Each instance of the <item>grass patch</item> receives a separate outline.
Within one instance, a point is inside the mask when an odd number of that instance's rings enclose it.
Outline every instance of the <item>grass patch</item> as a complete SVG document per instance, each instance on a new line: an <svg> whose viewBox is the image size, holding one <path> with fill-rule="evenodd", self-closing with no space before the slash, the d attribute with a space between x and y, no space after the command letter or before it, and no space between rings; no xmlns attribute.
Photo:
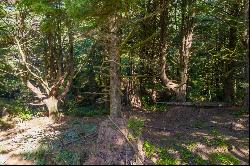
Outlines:
<svg viewBox="0 0 250 166"><path fill-rule="evenodd" d="M93 117L107 115L109 114L109 110L105 109L101 107L97 107L87 106L89 107L85 106L87 107L79 107L69 108L67 112L66 111L66 115L81 117Z"/></svg>
<svg viewBox="0 0 250 166"><path fill-rule="evenodd" d="M46 159L46 155L48 155L50 151L47 145L43 144L39 147L39 148L33 151L29 152L23 154L26 160L33 160L35 163L35 165L47 165L48 163Z"/></svg>
<svg viewBox="0 0 250 166"><path fill-rule="evenodd" d="M223 153L213 153L209 155L209 158L210 164L219 165L223 164L224 165L238 165L240 161L236 158L233 156L229 154Z"/></svg>
<svg viewBox="0 0 250 166"><path fill-rule="evenodd" d="M127 125L133 136L133 137L138 138L140 135L141 137L143 126L144 128L144 120L139 118L133 117L128 120L128 124Z"/></svg>
<svg viewBox="0 0 250 166"><path fill-rule="evenodd" d="M194 149L197 144L197 142L189 142L187 146L187 149L191 151Z"/></svg>
<svg viewBox="0 0 250 166"><path fill-rule="evenodd" d="M214 129L210 131L210 134L215 138L211 139L207 138L209 137L204 137L205 141L206 144L210 146L219 147L228 147L229 145L229 144L225 139L222 134L219 130Z"/></svg>
<svg viewBox="0 0 250 166"><path fill-rule="evenodd" d="M156 150L155 146L148 141L145 141L143 145L143 148L145 152L146 157L151 158L152 156L156 151Z"/></svg>
<svg viewBox="0 0 250 166"><path fill-rule="evenodd" d="M154 157L152 156L157 154L158 158L156 162L157 165L177 165L179 162L179 160L174 157L174 156L169 153L168 152L166 148L161 148L163 147L158 148L148 141L145 141L143 145L143 148L145 152L146 157L149 158Z"/></svg>
<svg viewBox="0 0 250 166"><path fill-rule="evenodd" d="M158 149L159 158L156 162L157 165L175 165L179 164L180 161L174 157L174 156L169 153L168 153L167 149L161 148Z"/></svg>
<svg viewBox="0 0 250 166"><path fill-rule="evenodd" d="M196 154L195 154L186 148L185 148L181 146L177 145L176 149L178 150L181 156L181 160L182 164L192 164L205 165L209 164L207 163L209 162L203 159L202 158L202 157Z"/></svg>
<svg viewBox="0 0 250 166"><path fill-rule="evenodd" d="M215 138L210 140L206 138L205 139L205 143L206 141L207 145L211 146L222 147L227 147L228 145L228 143L222 138Z"/></svg>
<svg viewBox="0 0 250 166"><path fill-rule="evenodd" d="M61 165L61 164L65 165L63 164L70 165L79 165L80 163L80 159L78 154L70 151L64 150L60 150L58 154L54 157L54 161L58 164Z"/></svg>

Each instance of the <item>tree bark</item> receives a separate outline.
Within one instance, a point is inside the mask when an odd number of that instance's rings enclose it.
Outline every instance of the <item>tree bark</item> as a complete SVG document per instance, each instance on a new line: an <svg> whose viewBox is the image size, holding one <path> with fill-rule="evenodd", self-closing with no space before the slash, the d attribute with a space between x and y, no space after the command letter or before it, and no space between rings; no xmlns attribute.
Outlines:
<svg viewBox="0 0 250 166"><path fill-rule="evenodd" d="M249 1L246 1L245 8L246 6L245 11L245 23L246 29L244 33L246 49L246 76L247 86L245 90L245 95L244 99L243 108L248 111L249 111Z"/></svg>
<svg viewBox="0 0 250 166"><path fill-rule="evenodd" d="M227 102L232 102L234 98L234 83L233 85L234 74L235 62L234 57L229 57L224 63L224 69L225 75L223 88L224 94L224 100ZM229 40L228 47L231 52L235 55L234 51L237 43L237 28L235 25L231 25L229 28L229 32L228 37L229 35ZM235 2L230 9L230 14L235 17L238 17L239 13L239 5ZM228 73L230 74L225 74Z"/></svg>
<svg viewBox="0 0 250 166"><path fill-rule="evenodd" d="M160 34L160 57L161 63L160 61L161 66L160 73L161 71L160 77L165 86L176 94L176 100L181 102L185 102L186 100L187 87L188 75L188 66L190 54L190 50L192 43L194 24L193 18L195 14L193 9L191 9L193 4L196 1L183 1L182 4L182 24L180 30L180 35L182 39L181 42L179 52L180 56L181 74L181 79L180 83L176 83L168 78L167 74L166 73L166 54L167 50L166 37L165 38L166 32L165 33L166 26L165 17L167 17L167 6L168 8L166 1L162 0L160 1L163 7L166 9L162 11L160 18L160 25L161 29ZM187 10L193 11L192 12L188 12L189 13L187 16ZM189 9L186 8L188 7Z"/></svg>
<svg viewBox="0 0 250 166"><path fill-rule="evenodd" d="M56 97L52 96L48 98L43 100L43 101L47 107L47 108L49 112L49 118L54 121L55 121L57 120L59 115L58 106L58 99L57 101Z"/></svg>
<svg viewBox="0 0 250 166"><path fill-rule="evenodd" d="M120 55L118 45L119 39L118 41L117 31L118 33L117 17L115 16L113 16L109 18L109 32L108 36L109 48L108 50L110 63L110 111L111 117L119 117L121 114L121 107L122 109L121 102L121 96L120 91L121 87L120 74L120 64L119 66L120 60Z"/></svg>

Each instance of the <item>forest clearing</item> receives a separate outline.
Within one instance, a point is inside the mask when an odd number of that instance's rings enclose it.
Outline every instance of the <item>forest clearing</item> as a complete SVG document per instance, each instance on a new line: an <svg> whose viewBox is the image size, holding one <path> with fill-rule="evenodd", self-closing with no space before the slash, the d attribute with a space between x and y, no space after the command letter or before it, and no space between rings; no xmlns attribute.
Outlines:
<svg viewBox="0 0 250 166"><path fill-rule="evenodd" d="M82 0L0 0L0 165L249 165L249 0Z"/></svg>
<svg viewBox="0 0 250 166"><path fill-rule="evenodd" d="M50 164L55 165L59 164L74 165L105 165L110 164L123 165L146 164L174 165L195 164L208 165L206 164L247 165L249 162L249 114L235 114L236 109L196 109L184 107L174 107L160 112L148 112L137 110L124 113L124 119L116 119L117 123L123 132L129 137L128 132L122 130L128 126L126 124L133 124L133 120L141 121L143 125L136 125L135 121L130 133L141 132L136 138L142 140L141 144L135 143L136 148L140 149L140 155L144 158L137 162L134 150L125 138L109 119L105 116L101 117L75 118L65 116L55 124L50 122L47 117L36 117L28 121L20 122L13 128L0 132L1 140L1 164L11 165L20 164L43 164ZM136 141L131 138L131 142Z"/></svg>

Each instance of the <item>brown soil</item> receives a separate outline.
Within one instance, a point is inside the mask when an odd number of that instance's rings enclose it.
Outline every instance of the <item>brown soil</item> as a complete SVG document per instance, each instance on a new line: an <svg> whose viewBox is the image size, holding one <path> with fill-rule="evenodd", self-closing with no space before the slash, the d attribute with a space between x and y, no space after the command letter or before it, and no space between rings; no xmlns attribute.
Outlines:
<svg viewBox="0 0 250 166"><path fill-rule="evenodd" d="M0 154L0 164L7 164L5 165L18 164L25 165L36 164L31 160L26 160L24 154L32 151L36 149L40 146L42 142L46 141L46 143L52 145L52 154L57 154L60 149L70 150L76 152L80 155L80 159L79 164L85 161L87 156L85 154L94 146L94 142L97 138L97 132L88 135L86 134L81 137L81 136L72 141L71 140L67 141L63 140L62 133L68 130L74 129L75 128L78 132L77 128L71 126L74 122L87 124L88 123L92 123L98 125L102 118L78 118L68 117L64 116L56 123L51 122L48 117L41 117L22 122L16 124L15 127L8 130L1 131L0 134L1 149ZM47 155L46 158L48 164L56 164L54 160L53 161L53 156ZM58 146L56 147L56 143ZM63 144L57 144L62 143Z"/></svg>
<svg viewBox="0 0 250 166"><path fill-rule="evenodd" d="M134 162L133 160L134 156L133 158L134 153L133 150L126 140L124 136L121 132L126 133L126 122L121 118L115 118L117 119L113 119L114 123L121 129L119 129L109 120L111 119L107 119L101 123L97 142L96 152L90 156L89 160L85 163L83 164L90 165L130 165Z"/></svg>
<svg viewBox="0 0 250 166"><path fill-rule="evenodd" d="M63 116L57 123L51 123L47 117L36 118L26 121L17 123L14 128L8 130L0 131L0 164L19 164L26 165L35 164L33 160L26 160L22 154L27 151L36 148L46 138L47 144L51 145L53 155L46 155L46 161L50 164L66 164L64 163L57 163L54 159L54 155L58 154L61 149L63 149L78 153L80 157L78 164L85 165L98 165L117 164L122 165L139 164L135 159L135 151L127 141L122 133L128 134L126 127L126 119L136 116L146 120L142 135L141 140L146 140L158 147L165 147L173 150L176 158L181 158L181 149L188 149L191 154L200 156L205 160L209 160L209 154L216 152L228 153L240 160L240 164L246 165L249 164L249 115L238 116L232 115L238 109L212 109L185 107L172 107L165 111L161 112L149 112L137 110L128 111L124 114L124 118L113 119L114 123L107 117L99 118L79 118ZM97 128L96 131L90 134L81 132L80 125L89 123L96 124ZM207 142L214 139L216 134L222 136L225 141L227 146L223 147L212 145ZM73 132L72 129L77 133L76 139L68 140L64 140L63 137L66 131ZM145 160L156 162L158 156L156 154L153 158L149 158ZM195 164L192 160L184 162L187 164ZM188 148L192 143L192 149ZM113 124L115 123L120 129Z"/></svg>
<svg viewBox="0 0 250 166"><path fill-rule="evenodd" d="M126 113L126 118L137 116L145 120L145 127L142 136L144 140L147 140L158 147L165 147L170 149L174 149L177 151L176 155L177 159L180 155L178 152L180 148L185 148L192 143L193 146L190 152L201 157L205 160L209 160L209 154L216 152L228 153L240 160L240 164L249 165L249 115L235 116L233 114L240 110L236 108L227 108L211 109L187 107L173 107L161 112L147 112L140 110L131 111ZM215 132L219 137L224 139L227 145L226 147L227 148L209 144L206 140L213 140L216 136ZM187 161L188 164L196 164L191 161Z"/></svg>

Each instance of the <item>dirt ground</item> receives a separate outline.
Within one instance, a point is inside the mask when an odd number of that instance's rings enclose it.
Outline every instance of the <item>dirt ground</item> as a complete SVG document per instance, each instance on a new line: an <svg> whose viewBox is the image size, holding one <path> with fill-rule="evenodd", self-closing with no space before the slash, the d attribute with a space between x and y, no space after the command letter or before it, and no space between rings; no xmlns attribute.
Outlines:
<svg viewBox="0 0 250 166"><path fill-rule="evenodd" d="M47 163L39 163L42 164L71 164L69 163L63 163L62 161L55 160L60 152L69 151L73 153L77 153L79 157L76 164L82 164L86 160L89 149L92 149L96 142L99 123L103 121L102 118L78 118L68 117L64 116L56 123L51 122L47 117L42 117L36 118L26 121L17 123L14 128L8 130L4 130L0 132L0 164L9 165L30 165L37 164L35 158L27 159L27 154L33 155L37 158L37 154L32 152L37 150L42 145L47 145L50 151L46 152L43 156L40 156L39 160L43 159Z"/></svg>
<svg viewBox="0 0 250 166"><path fill-rule="evenodd" d="M196 156L201 157L203 161L208 161L210 153L224 153L232 155L241 162L238 164L249 165L249 115L236 116L239 109L237 108L221 108L213 109L186 107L173 107L161 112L146 112L141 110L130 111L126 113L126 117L138 117L145 120L145 128L144 126L142 137L144 141L148 141L158 147L162 147L174 151L173 156L182 161L181 164L197 164L197 162L191 160ZM182 151L191 157L188 160L182 157ZM150 159L155 160L160 156L155 155Z"/></svg>
<svg viewBox="0 0 250 166"><path fill-rule="evenodd" d="M46 164L60 164L97 165L110 164L127 165L136 164L135 157L135 152L122 133L127 133L126 120L132 117L137 117L145 120L141 140L149 142L157 147L163 147L172 151L170 154L180 161L179 164L197 164L196 160L198 155L203 161L208 161L210 154L218 152L230 154L239 160L241 165L249 165L249 115L235 116L236 109L212 109L185 107L173 107L161 112L148 112L136 109L128 111L124 113L124 119L114 119L114 124L108 117L92 118L80 118L63 116L57 123L53 123L46 117L39 117L26 121L17 123L13 128L0 131L0 165L14 164L27 165L38 164L37 158L42 157ZM26 154L33 154L34 149L38 149L41 144L46 144L50 150L39 156L40 153L35 153L36 158L29 158ZM160 158L156 153L147 158L148 163L154 164Z"/></svg>

